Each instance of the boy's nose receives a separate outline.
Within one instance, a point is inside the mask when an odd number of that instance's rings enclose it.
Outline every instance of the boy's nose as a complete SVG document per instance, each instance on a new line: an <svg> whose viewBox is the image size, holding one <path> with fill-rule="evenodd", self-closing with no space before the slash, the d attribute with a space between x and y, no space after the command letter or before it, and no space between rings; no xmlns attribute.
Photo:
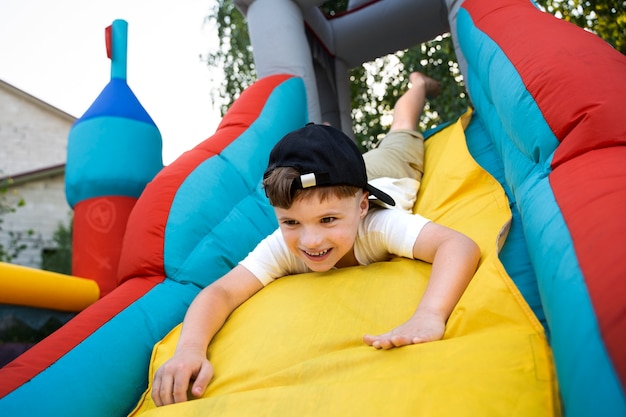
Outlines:
<svg viewBox="0 0 626 417"><path fill-rule="evenodd" d="M300 237L301 244L305 247L309 249L316 249L320 246L323 241L323 235L315 228L305 228L302 233Z"/></svg>

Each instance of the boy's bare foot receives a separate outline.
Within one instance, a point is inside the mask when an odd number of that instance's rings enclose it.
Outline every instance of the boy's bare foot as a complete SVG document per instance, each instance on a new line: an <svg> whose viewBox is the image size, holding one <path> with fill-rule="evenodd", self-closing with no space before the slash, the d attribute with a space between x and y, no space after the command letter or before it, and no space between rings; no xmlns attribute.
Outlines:
<svg viewBox="0 0 626 417"><path fill-rule="evenodd" d="M419 85L423 85L427 98L431 99L437 97L440 93L441 89L441 85L438 81L419 72L413 72L409 75L409 79L413 87L414 86Z"/></svg>

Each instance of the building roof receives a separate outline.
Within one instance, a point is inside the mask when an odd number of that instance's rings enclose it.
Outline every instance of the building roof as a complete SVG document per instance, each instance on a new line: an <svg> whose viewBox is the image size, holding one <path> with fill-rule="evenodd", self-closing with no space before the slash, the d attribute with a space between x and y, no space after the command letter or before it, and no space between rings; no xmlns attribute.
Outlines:
<svg viewBox="0 0 626 417"><path fill-rule="evenodd" d="M54 113L62 118L66 119L72 122L72 123L78 119L74 116L32 95L18 88L7 82L0 79L0 87L15 95L23 98L29 101Z"/></svg>
<svg viewBox="0 0 626 417"><path fill-rule="evenodd" d="M31 171L0 177L0 188L8 188L44 178L60 175L64 175L65 171L65 164L58 164L51 166L42 168Z"/></svg>

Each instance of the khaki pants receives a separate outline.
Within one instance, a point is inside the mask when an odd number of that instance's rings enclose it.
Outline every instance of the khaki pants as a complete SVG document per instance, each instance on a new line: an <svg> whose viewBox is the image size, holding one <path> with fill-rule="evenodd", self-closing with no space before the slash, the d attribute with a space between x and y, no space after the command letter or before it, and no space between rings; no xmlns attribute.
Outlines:
<svg viewBox="0 0 626 417"><path fill-rule="evenodd" d="M386 137L379 143L378 147L367 152L363 156L365 163L369 180L382 177L397 178L411 178L421 182L424 168L424 140L421 133L411 130L395 130L388 133Z"/></svg>

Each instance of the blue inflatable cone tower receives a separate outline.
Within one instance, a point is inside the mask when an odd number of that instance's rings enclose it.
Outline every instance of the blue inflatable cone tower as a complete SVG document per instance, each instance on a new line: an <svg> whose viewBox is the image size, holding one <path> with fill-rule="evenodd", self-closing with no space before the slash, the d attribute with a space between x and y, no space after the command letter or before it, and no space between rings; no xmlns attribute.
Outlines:
<svg viewBox="0 0 626 417"><path fill-rule="evenodd" d="M76 121L69 134L66 170L66 196L69 204L74 210L72 275L95 279L100 287L101 295L105 295L117 286L117 270L127 219L136 201L149 181L162 169L162 139L158 129L127 84L127 21L116 20L105 31L108 56L111 60L111 80L83 116Z"/></svg>

